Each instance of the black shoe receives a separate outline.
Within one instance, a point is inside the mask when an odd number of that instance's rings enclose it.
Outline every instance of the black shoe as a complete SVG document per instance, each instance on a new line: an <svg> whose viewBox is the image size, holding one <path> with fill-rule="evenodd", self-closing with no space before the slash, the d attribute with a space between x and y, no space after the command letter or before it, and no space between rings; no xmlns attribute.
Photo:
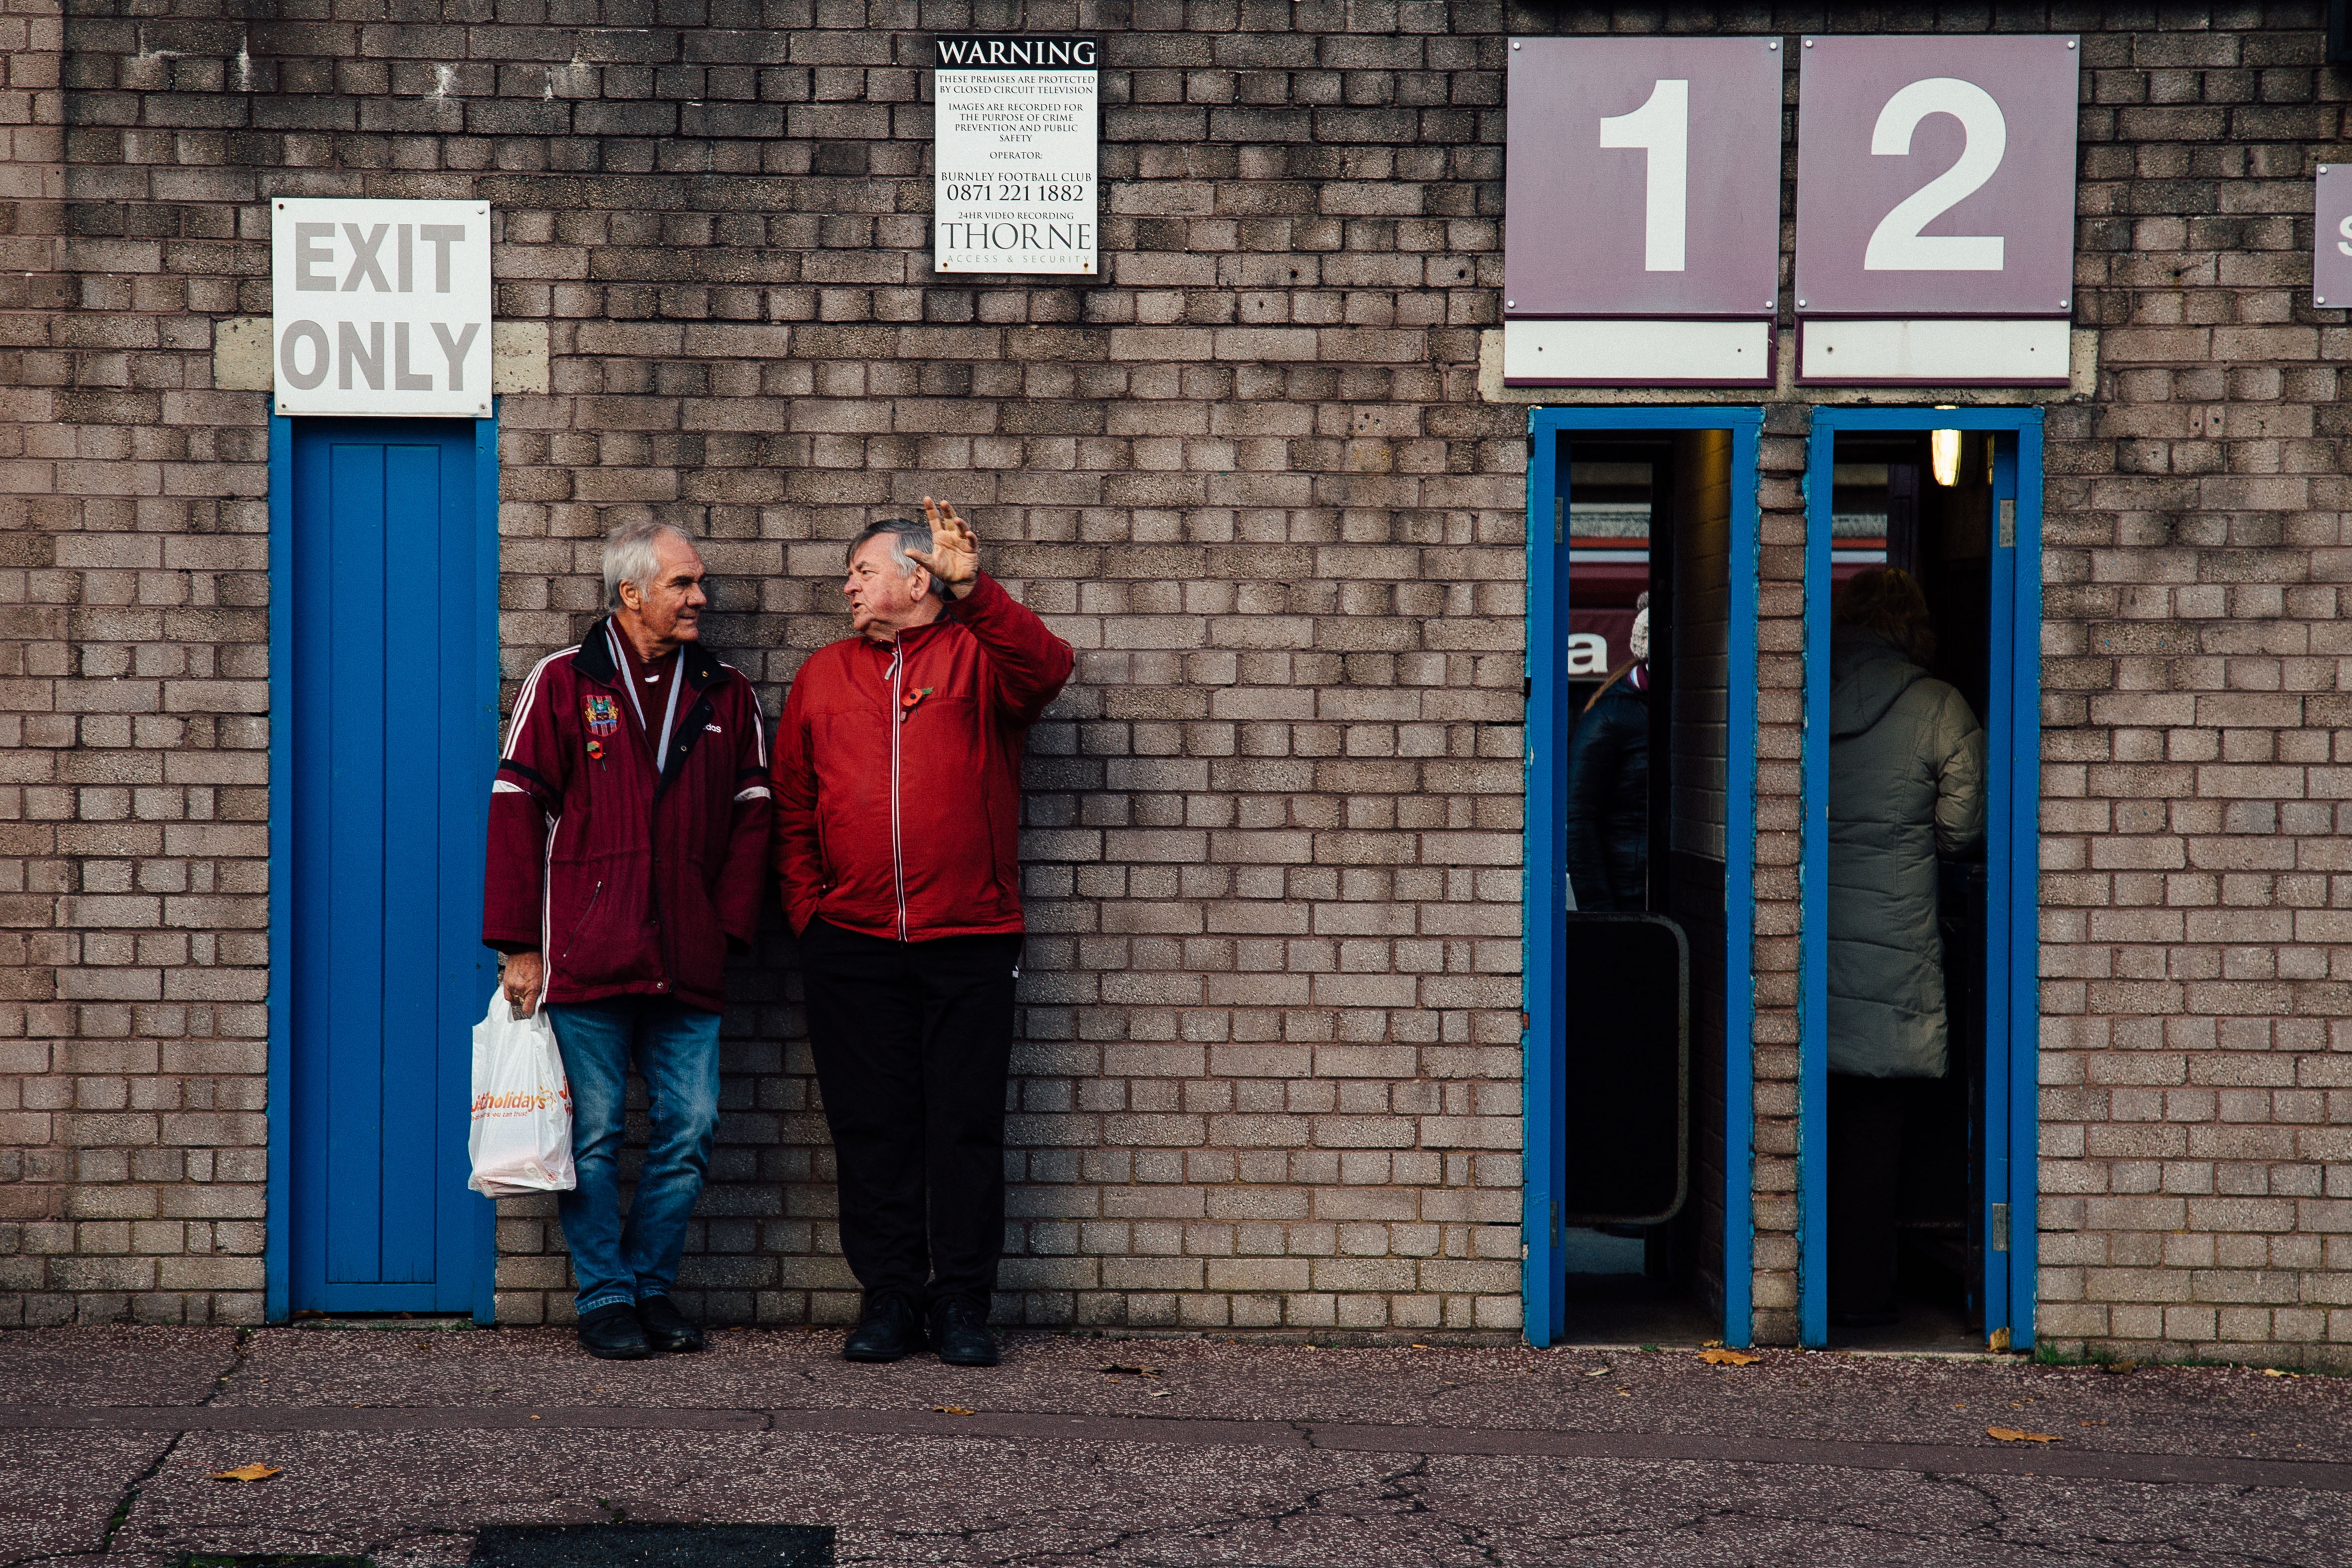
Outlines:
<svg viewBox="0 0 2352 1568"><path fill-rule="evenodd" d="M986 1309L982 1304L961 1299L952 1299L934 1304L931 1313L930 1328L932 1342L940 1362L949 1365L982 1367L997 1365L1000 1358L997 1343L986 1328Z"/></svg>
<svg viewBox="0 0 2352 1568"><path fill-rule="evenodd" d="M925 1346L925 1338L919 1319L910 1303L902 1297L893 1295L868 1301L859 1325L847 1336L842 1353L845 1360L863 1363L888 1363L899 1360Z"/></svg>
<svg viewBox="0 0 2352 1568"><path fill-rule="evenodd" d="M629 1360L648 1358L653 1352L633 1307L626 1303L616 1303L594 1310L580 1320L577 1331L580 1343L591 1355L600 1359Z"/></svg>
<svg viewBox="0 0 2352 1568"><path fill-rule="evenodd" d="M704 1348L704 1338L700 1328L685 1319L665 1295L640 1300L636 1306L636 1315L646 1340L654 1349L667 1352L683 1353L699 1352Z"/></svg>

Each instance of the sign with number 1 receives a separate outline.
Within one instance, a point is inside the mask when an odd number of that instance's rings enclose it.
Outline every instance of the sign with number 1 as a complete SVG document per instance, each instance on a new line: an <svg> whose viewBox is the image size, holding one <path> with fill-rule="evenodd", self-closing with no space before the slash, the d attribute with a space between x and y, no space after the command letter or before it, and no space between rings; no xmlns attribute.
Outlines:
<svg viewBox="0 0 2352 1568"><path fill-rule="evenodd" d="M1770 318L1778 285L1783 58L1779 38L1541 38L1515 39L1509 58L1505 312L1510 318Z"/></svg>

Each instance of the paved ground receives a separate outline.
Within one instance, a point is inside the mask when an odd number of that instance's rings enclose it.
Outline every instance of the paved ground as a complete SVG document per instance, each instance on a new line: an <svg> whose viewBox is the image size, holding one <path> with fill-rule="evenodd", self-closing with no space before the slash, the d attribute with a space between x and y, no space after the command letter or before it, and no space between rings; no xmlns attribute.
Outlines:
<svg viewBox="0 0 2352 1568"><path fill-rule="evenodd" d="M381 1567L464 1563L482 1525L622 1520L834 1525L841 1563L1163 1566L1775 1564L1978 1564L2025 1568L2352 1563L2352 1382L2236 1370L2049 1368L2013 1360L1932 1360L1772 1352L1750 1367L1709 1366L1693 1352L1466 1348L1343 1350L1015 1335L1001 1369L957 1372L925 1359L877 1370L839 1363L836 1333L725 1331L706 1355L638 1363L592 1363L560 1331L293 1328L248 1331L116 1329L0 1333L0 1563L170 1568L185 1553L366 1553ZM249 1461L281 1469L253 1485L209 1479ZM2054 1443L2000 1442L1989 1426L2052 1435Z"/></svg>

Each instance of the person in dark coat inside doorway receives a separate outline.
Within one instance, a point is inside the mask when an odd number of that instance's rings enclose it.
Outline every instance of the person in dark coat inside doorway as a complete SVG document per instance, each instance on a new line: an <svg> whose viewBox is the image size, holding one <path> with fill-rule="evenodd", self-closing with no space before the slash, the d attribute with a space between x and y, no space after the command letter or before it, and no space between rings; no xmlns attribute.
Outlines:
<svg viewBox="0 0 2352 1568"><path fill-rule="evenodd" d="M1944 1077L1949 1060L1944 961L1938 921L1938 858L1958 858L1983 837L1985 733L1959 690L1927 673L1935 646L1926 598L1907 572L1878 567L1857 574L1839 595L1832 610L1828 879L1828 1064L1830 1071L1830 1309L1832 1321L1851 1327L1892 1321L1895 1314L1896 1184L1914 1083Z"/></svg>
<svg viewBox="0 0 2352 1568"><path fill-rule="evenodd" d="M1629 640L1630 659L1609 677L1578 718L1566 752L1564 853L1576 910L1582 911L1641 911L1647 908L1650 726L1648 647L1648 594L1641 595Z"/></svg>
<svg viewBox="0 0 2352 1568"><path fill-rule="evenodd" d="M944 1363L991 1366L999 1354L986 1324L1003 1240L1003 1125L1024 925L1019 887L1020 762L1026 733L1072 673L1072 648L980 568L977 539L951 508L925 500L929 525L898 519L870 524L849 547L845 584L855 636L819 649L795 676L780 724L773 772L778 811L773 854L788 923L800 937L812 1048L837 1163L842 1251L865 1292L863 1316L843 1348L850 1361L892 1362L929 1344Z"/></svg>

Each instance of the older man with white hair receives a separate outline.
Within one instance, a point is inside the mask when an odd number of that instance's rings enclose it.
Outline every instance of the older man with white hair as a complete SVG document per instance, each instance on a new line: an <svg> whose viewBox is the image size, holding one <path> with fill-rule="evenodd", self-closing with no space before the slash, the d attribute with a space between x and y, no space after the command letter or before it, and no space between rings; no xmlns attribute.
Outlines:
<svg viewBox="0 0 2352 1568"><path fill-rule="evenodd" d="M579 1340L591 1355L614 1360L701 1349L701 1333L670 1301L686 1232L707 1172L718 1113L719 1014L728 952L748 950L757 927L772 805L760 709L748 679L699 646L706 569L690 536L670 524L624 524L605 541L603 562L609 611L578 645L541 659L521 687L492 790L483 940L507 955L502 986L518 1015L546 1004L571 1084L577 1187L561 1195L560 1215L575 1276ZM648 1088L650 1136L632 1208L624 1221L618 1187L627 1076L634 1059Z"/></svg>

